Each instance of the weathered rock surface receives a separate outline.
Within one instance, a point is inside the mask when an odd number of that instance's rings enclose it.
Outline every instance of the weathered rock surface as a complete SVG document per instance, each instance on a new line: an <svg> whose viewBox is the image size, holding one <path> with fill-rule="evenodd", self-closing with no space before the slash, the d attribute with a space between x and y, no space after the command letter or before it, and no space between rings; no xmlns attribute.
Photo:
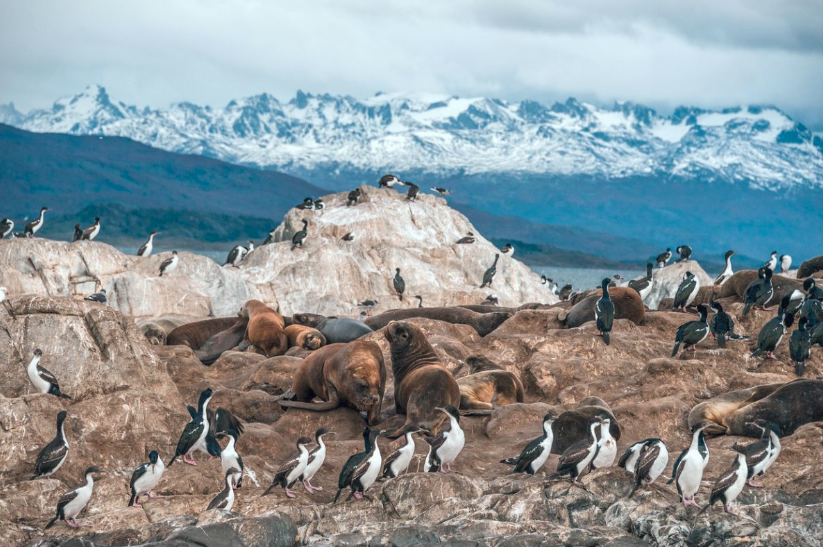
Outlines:
<svg viewBox="0 0 823 547"><path fill-rule="evenodd" d="M686 272L690 272L698 278L702 287L709 287L713 285L714 279L706 273L696 260L690 260L687 262L678 262L672 263L661 269L655 268L653 272L652 288L650 292L643 301L646 306L651 309L657 309L661 300L674 297L680 284L685 276Z"/></svg>

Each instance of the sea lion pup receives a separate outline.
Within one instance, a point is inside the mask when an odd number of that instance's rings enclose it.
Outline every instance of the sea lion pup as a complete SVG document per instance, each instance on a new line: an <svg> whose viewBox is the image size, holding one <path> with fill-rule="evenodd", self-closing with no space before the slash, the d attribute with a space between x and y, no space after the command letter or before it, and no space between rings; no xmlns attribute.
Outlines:
<svg viewBox="0 0 823 547"><path fill-rule="evenodd" d="M358 340L345 344L331 344L320 348L304 359L295 372L292 386L293 400L280 400L281 407L296 408L314 411L327 411L342 406L347 406L359 412L366 412L368 424L372 426L379 422L386 381L386 373L382 351L377 343L369 341ZM323 399L322 403L310 402L316 397Z"/></svg>
<svg viewBox="0 0 823 547"><path fill-rule="evenodd" d="M401 321L418 317L439 320L454 324L465 324L474 328L481 337L489 334L511 317L511 313L504 312L486 313L481 314L461 307L431 307L427 308L413 308L390 310L366 319L365 324L376 330L383 328L392 321Z"/></svg>
<svg viewBox="0 0 823 547"><path fill-rule="evenodd" d="M282 316L259 300L249 300L241 308L239 313L240 317L247 317L249 321L245 340L260 350L268 357L280 356L288 350L288 339L284 331L284 320Z"/></svg>
<svg viewBox="0 0 823 547"><path fill-rule="evenodd" d="M292 318L294 324L302 325L314 328L321 332L325 338L327 343L348 343L372 332L374 330L361 321L355 319L331 317L326 317L321 315L308 313L302 313L298 314L294 314Z"/></svg>
<svg viewBox="0 0 823 547"><path fill-rule="evenodd" d="M212 336L199 348L194 351L197 358L205 365L211 365L225 352L230 350L236 347L242 343L247 329L248 321L246 318L237 318L235 324L231 327Z"/></svg>
<svg viewBox="0 0 823 547"><path fill-rule="evenodd" d="M166 345L184 345L189 347L194 350L200 349L212 336L232 327L240 320L247 321L247 318L230 317L225 318L216 318L187 323L175 328L169 332L166 341Z"/></svg>
<svg viewBox="0 0 823 547"><path fill-rule="evenodd" d="M386 435L391 438L399 437L408 426L415 425L430 432L432 436L437 434L446 417L438 408L444 408L449 405L456 407L460 404L460 389L452 374L444 367L422 330L418 327L407 322L393 321L386 326L384 334L390 345L395 388L395 402L396 414L406 414L406 422L400 427Z"/></svg>
<svg viewBox="0 0 823 547"><path fill-rule="evenodd" d="M457 380L460 391L460 413L466 415L489 415L494 408L511 404L524 402L524 388L517 374L504 370L489 370L471 374Z"/></svg>
<svg viewBox="0 0 823 547"><path fill-rule="evenodd" d="M286 326L284 330L288 338L290 347L298 347L310 350L315 350L326 345L326 339L321 332L316 329L302 325L293 324L289 326Z"/></svg>

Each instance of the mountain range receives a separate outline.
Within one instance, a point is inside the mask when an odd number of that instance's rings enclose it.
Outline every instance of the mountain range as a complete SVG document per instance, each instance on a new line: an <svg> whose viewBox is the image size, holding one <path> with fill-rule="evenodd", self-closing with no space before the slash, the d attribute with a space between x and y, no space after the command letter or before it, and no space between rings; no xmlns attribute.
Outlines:
<svg viewBox="0 0 823 547"><path fill-rule="evenodd" d="M164 109L142 108L115 100L101 86L91 86L78 95L56 101L52 107L22 114L11 105L0 106L0 121L29 131L124 137L169 151L219 159L227 162L288 173L323 188L339 190L374 181L387 171L424 186L447 186L455 192L450 201L458 208L514 217L540 224L581 229L661 247L690 243L697 253L719 254L731 246L749 255L766 257L773 247L799 257L813 254L809 246L823 247L823 233L809 227L820 223L823 206L823 139L774 106L738 106L714 111L684 105L665 116L646 106L625 101L604 108L574 100L547 105L532 101L509 102L496 99L409 94L379 94L366 99L300 92L286 102L266 93L232 101L221 109L181 102ZM646 252L610 257L616 261L637 260ZM519 238L530 243L557 243L547 240Z"/></svg>

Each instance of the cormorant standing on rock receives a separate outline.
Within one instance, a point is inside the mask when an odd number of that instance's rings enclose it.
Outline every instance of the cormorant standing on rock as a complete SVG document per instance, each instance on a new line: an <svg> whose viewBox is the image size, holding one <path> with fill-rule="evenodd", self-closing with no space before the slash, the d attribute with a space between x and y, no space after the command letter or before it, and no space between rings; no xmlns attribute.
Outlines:
<svg viewBox="0 0 823 547"><path fill-rule="evenodd" d="M671 259L672 253L670 248L666 248L666 252L660 254L656 257L656 261L658 268L663 268L670 259Z"/></svg>
<svg viewBox="0 0 823 547"><path fill-rule="evenodd" d="M381 177L378 184L380 188L386 187L390 188L394 186L395 184L400 185L405 185L405 183L399 180L399 178L391 174L388 174Z"/></svg>
<svg viewBox="0 0 823 547"><path fill-rule="evenodd" d="M702 423L696 425L692 431L692 438L690 446L685 449L676 460L672 472L672 477L667 481L667 485L676 481L677 490L685 509L690 505L700 508L695 500L695 496L701 484L704 469L708 463L709 453L703 432L708 424Z"/></svg>
<svg viewBox="0 0 823 547"><path fill-rule="evenodd" d="M272 228L268 233L267 237L262 244L262 245L266 245L270 244L274 242L274 237L276 230L276 228Z"/></svg>
<svg viewBox="0 0 823 547"><path fill-rule="evenodd" d="M406 444L402 446L386 457L383 463L383 469L380 479L386 479L395 478L408 469L408 467L413 457L415 449L415 444L412 435L421 429L417 426L412 424L405 427L402 433L406 439Z"/></svg>
<svg viewBox="0 0 823 547"><path fill-rule="evenodd" d="M304 199L303 203L299 204L296 208L302 210L310 210L314 209L314 201L312 198L308 197Z"/></svg>
<svg viewBox="0 0 823 547"><path fill-rule="evenodd" d="M30 478L31 481L42 476L49 476L58 471L65 461L69 451L69 444L65 436L64 423L67 416L67 411L63 410L58 413L56 423L56 428L57 432L55 438L51 441L39 452L35 462L34 474Z"/></svg>
<svg viewBox="0 0 823 547"><path fill-rule="evenodd" d="M83 230L81 240L94 240L100 231L100 218L96 216L92 225Z"/></svg>
<svg viewBox="0 0 823 547"><path fill-rule="evenodd" d="M545 463L550 455L553 442L553 434L552 425L557 417L554 412L550 411L543 417L543 434L529 442L518 457L509 458L499 461L508 465L515 466L511 473L520 473L535 474Z"/></svg>
<svg viewBox="0 0 823 547"><path fill-rule="evenodd" d="M158 496L152 494L152 491L160 481L165 470L165 466L157 451L152 450L149 455L149 462L142 464L135 469L132 475L130 483L131 496L127 506L142 507L138 501L141 495L147 494L150 499Z"/></svg>
<svg viewBox="0 0 823 547"><path fill-rule="evenodd" d="M587 425L588 435L583 439L574 444L565 450L561 456L556 471L546 478L550 480L563 475L570 475L573 483L578 484L578 478L595 458L598 446L598 440L595 431L597 427L601 425L601 418L590 419Z"/></svg>
<svg viewBox="0 0 823 547"><path fill-rule="evenodd" d="M83 230L80 224L76 224L74 230L73 239L72 237L72 242L75 242L81 240L83 236Z"/></svg>
<svg viewBox="0 0 823 547"><path fill-rule="evenodd" d="M496 254L492 266L488 268L485 272L483 276L483 281L479 288L491 287L492 283L497 271L496 268L500 255Z"/></svg>
<svg viewBox="0 0 823 547"><path fill-rule="evenodd" d="M347 241L350 242L354 240L356 238L355 237L352 232L348 232L341 238L343 241Z"/></svg>
<svg viewBox="0 0 823 547"><path fill-rule="evenodd" d="M90 500L93 492L94 480L93 474L103 472L95 466L91 466L85 470L86 483L78 488L64 494L58 502L55 517L46 525L44 529L49 529L59 520L63 520L68 525L73 528L79 528L80 526L75 519L85 508Z"/></svg>
<svg viewBox="0 0 823 547"><path fill-rule="evenodd" d="M8 218L3 218L0 222L0 239L4 238L12 232L14 228L14 221Z"/></svg>
<svg viewBox="0 0 823 547"><path fill-rule="evenodd" d="M690 259L692 252L692 248L687 245L677 246L676 251L680 256L677 262L686 262Z"/></svg>
<svg viewBox="0 0 823 547"><path fill-rule="evenodd" d="M107 303L106 289L102 289L98 292L90 295L83 299L87 301L91 301L103 304Z"/></svg>
<svg viewBox="0 0 823 547"><path fill-rule="evenodd" d="M58 381L52 373L39 364L42 356L42 351L38 348L34 350L34 356L27 368L27 374L32 384L38 393L44 394L48 393L58 397L71 400L71 397L61 392Z"/></svg>
<svg viewBox="0 0 823 547"><path fill-rule="evenodd" d="M153 249L153 237L160 232L152 231L149 236L146 242L141 246L137 252L137 256L142 257L149 257Z"/></svg>
<svg viewBox="0 0 823 547"><path fill-rule="evenodd" d="M767 311L770 309L765 307L765 304L769 302L774 294L774 289L772 281L773 274L773 270L767 267L761 267L758 272L759 279L751 283L746 289L744 296L744 308L742 314L745 317L753 306Z"/></svg>
<svg viewBox="0 0 823 547"><path fill-rule="evenodd" d="M699 278L695 276L692 272L687 271L677 290L674 300L674 309L677 310L679 309L685 312L687 307L693 302L697 295L700 287L700 283Z"/></svg>
<svg viewBox="0 0 823 547"><path fill-rule="evenodd" d="M514 252L514 248L512 244L511 243L507 243L504 247L500 249L501 253L510 257L513 256Z"/></svg>
<svg viewBox="0 0 823 547"><path fill-rule="evenodd" d="M308 461L305 469L299 478L305 489L311 494L317 491L322 491L324 487L314 487L310 482L322 466L325 461L327 449L323 439L324 435L333 435L334 433L329 431L325 428L320 427L315 433L315 441L318 445L309 452Z"/></svg>
<svg viewBox="0 0 823 547"><path fill-rule="evenodd" d="M817 287L815 279L810 277L806 279L803 283L803 288L807 294L807 298L819 301L823 301L823 289Z"/></svg>
<svg viewBox="0 0 823 547"><path fill-rule="evenodd" d="M460 416L458 409L450 405L443 408L436 408L447 415L450 423L450 430L441 430L435 438L426 438L427 441L431 447L430 455L426 458L430 461L430 471L433 472L439 470L444 473L451 472L450 464L454 462L462 450L465 444L465 436L463 431L459 424Z"/></svg>
<svg viewBox="0 0 823 547"><path fill-rule="evenodd" d="M414 298L418 299L418 308L423 308L423 300L422 296L418 295L415 295Z"/></svg>
<svg viewBox="0 0 823 547"><path fill-rule="evenodd" d="M608 291L610 279L605 277L602 282L602 297L596 302L595 309L595 314L596 326L606 345L610 345L610 333L612 329L614 318L615 308Z"/></svg>
<svg viewBox="0 0 823 547"><path fill-rule="evenodd" d="M808 319L805 317L801 317L798 323L798 328L792 334L790 338L790 355L795 364L795 371L798 376L803 376L805 369L805 361L810 358L811 348L811 332L807 330Z"/></svg>
<svg viewBox="0 0 823 547"><path fill-rule="evenodd" d="M680 347L681 343L685 344L684 351L688 351L690 349L695 350L697 344L705 340L709 333L709 326L706 320L708 310L704 304L700 304L697 309L699 314L699 319L696 321L690 321L680 326L677 332L674 346L671 357L675 357Z"/></svg>
<svg viewBox="0 0 823 547"><path fill-rule="evenodd" d="M646 486L654 482L662 473L665 469L668 462L668 450L664 442L659 439L648 439L639 447L637 457L634 466L634 477L635 481L631 491L628 497L632 498L640 486Z"/></svg>
<svg viewBox="0 0 823 547"><path fill-rule="evenodd" d="M758 341L757 346L751 355L753 358L759 356L765 352L768 359L776 359L774 352L792 325L794 316L784 312L768 321L762 328L758 336Z"/></svg>
<svg viewBox="0 0 823 547"><path fill-rule="evenodd" d="M779 261L781 268L781 272L785 274L789 271L792 263L792 257L789 255L781 255Z"/></svg>
<svg viewBox="0 0 823 547"><path fill-rule="evenodd" d="M361 499L366 489L362 481L370 482L368 486L372 484L381 470L382 459L377 444L377 438L385 432L383 431L366 427L363 432L365 446L364 451L353 455L348 459L341 470L338 481L338 490L332 503L337 502L342 491L346 488L350 488L351 492L347 500L351 499L352 495L357 499ZM370 476L374 472L374 479Z"/></svg>
<svg viewBox="0 0 823 547"><path fill-rule="evenodd" d="M405 287L406 287L404 279L400 276L400 268L396 268L396 274L393 279L393 285L396 292L400 301L403 301L403 295L405 291Z"/></svg>
<svg viewBox="0 0 823 547"><path fill-rule="evenodd" d="M405 183L409 188L406 198L407 201L415 201L419 193L419 186L415 184L410 182Z"/></svg>
<svg viewBox="0 0 823 547"><path fill-rule="evenodd" d="M652 276L653 268L653 263L647 263L646 268L646 274L644 278L630 280L627 287L634 289L639 295L642 301L648 295L652 288L653 274Z"/></svg>
<svg viewBox="0 0 823 547"><path fill-rule="evenodd" d="M725 267L723 271L714 281L714 285L718 286L722 285L733 275L733 271L731 261L731 257L737 252L733 250L728 250L725 254Z"/></svg>
<svg viewBox="0 0 823 547"><path fill-rule="evenodd" d="M37 231L38 231L42 228L44 221L44 215L46 211L50 211L48 207L42 207L40 211L39 216L26 224L24 228L24 232L25 236L30 238L34 238Z"/></svg>
<svg viewBox="0 0 823 547"><path fill-rule="evenodd" d="M746 456L743 454L738 454L731 467L718 478L714 485L709 502L701 511L701 513L707 510L718 501L722 501L724 505L724 510L730 514L737 515L731 509L731 505L741 492L746 482L748 474L748 467L746 463Z"/></svg>
<svg viewBox="0 0 823 547"><path fill-rule="evenodd" d="M172 251L172 256L161 263L160 268L160 278L165 274L170 273L176 269L179 260L178 256L177 251Z"/></svg>
<svg viewBox="0 0 823 547"><path fill-rule="evenodd" d="M233 506L235 498L234 489L232 485L232 476L238 472L238 470L234 468L229 468L225 473L226 486L210 503L207 508L207 510L218 509L226 512L230 512Z"/></svg>
<svg viewBox="0 0 823 547"><path fill-rule="evenodd" d="M303 228L299 231L298 231L293 235L292 240L293 244L291 248L292 252L297 246L303 247L303 244L306 239L308 234L307 229L308 221L304 219L302 220Z"/></svg>
<svg viewBox="0 0 823 547"><path fill-rule="evenodd" d="M297 496L290 489L304 472L308 463L308 454L307 446L311 443L311 439L307 437L302 437L297 440L296 445L298 449L298 454L283 464L277 471L270 486L263 494L265 496L276 487L281 485L284 489L287 497L293 498Z"/></svg>
<svg viewBox="0 0 823 547"><path fill-rule="evenodd" d="M476 238L473 232L468 232L467 235L460 239L455 243L459 244L472 244L476 242Z"/></svg>
<svg viewBox="0 0 823 547"><path fill-rule="evenodd" d="M772 251L771 255L769 260L764 263L763 266L768 268L774 272L776 269L778 261L777 255L778 255L777 251Z"/></svg>
<svg viewBox="0 0 823 547"><path fill-rule="evenodd" d="M361 195L361 190L359 187L349 192L347 198L347 207L357 204Z"/></svg>

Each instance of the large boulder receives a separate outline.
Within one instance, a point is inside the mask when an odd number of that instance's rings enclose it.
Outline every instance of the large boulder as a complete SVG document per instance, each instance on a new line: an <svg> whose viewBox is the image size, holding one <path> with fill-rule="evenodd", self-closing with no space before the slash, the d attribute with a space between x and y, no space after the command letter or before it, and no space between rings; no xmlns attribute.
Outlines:
<svg viewBox="0 0 823 547"><path fill-rule="evenodd" d="M651 309L657 309L661 300L674 297L680 284L685 276L686 272L690 272L696 276L700 281L701 287L705 287L713 285L714 279L706 273L697 261L691 260L687 262L676 262L661 269L655 268L653 272L652 289L643 301L646 306Z"/></svg>

